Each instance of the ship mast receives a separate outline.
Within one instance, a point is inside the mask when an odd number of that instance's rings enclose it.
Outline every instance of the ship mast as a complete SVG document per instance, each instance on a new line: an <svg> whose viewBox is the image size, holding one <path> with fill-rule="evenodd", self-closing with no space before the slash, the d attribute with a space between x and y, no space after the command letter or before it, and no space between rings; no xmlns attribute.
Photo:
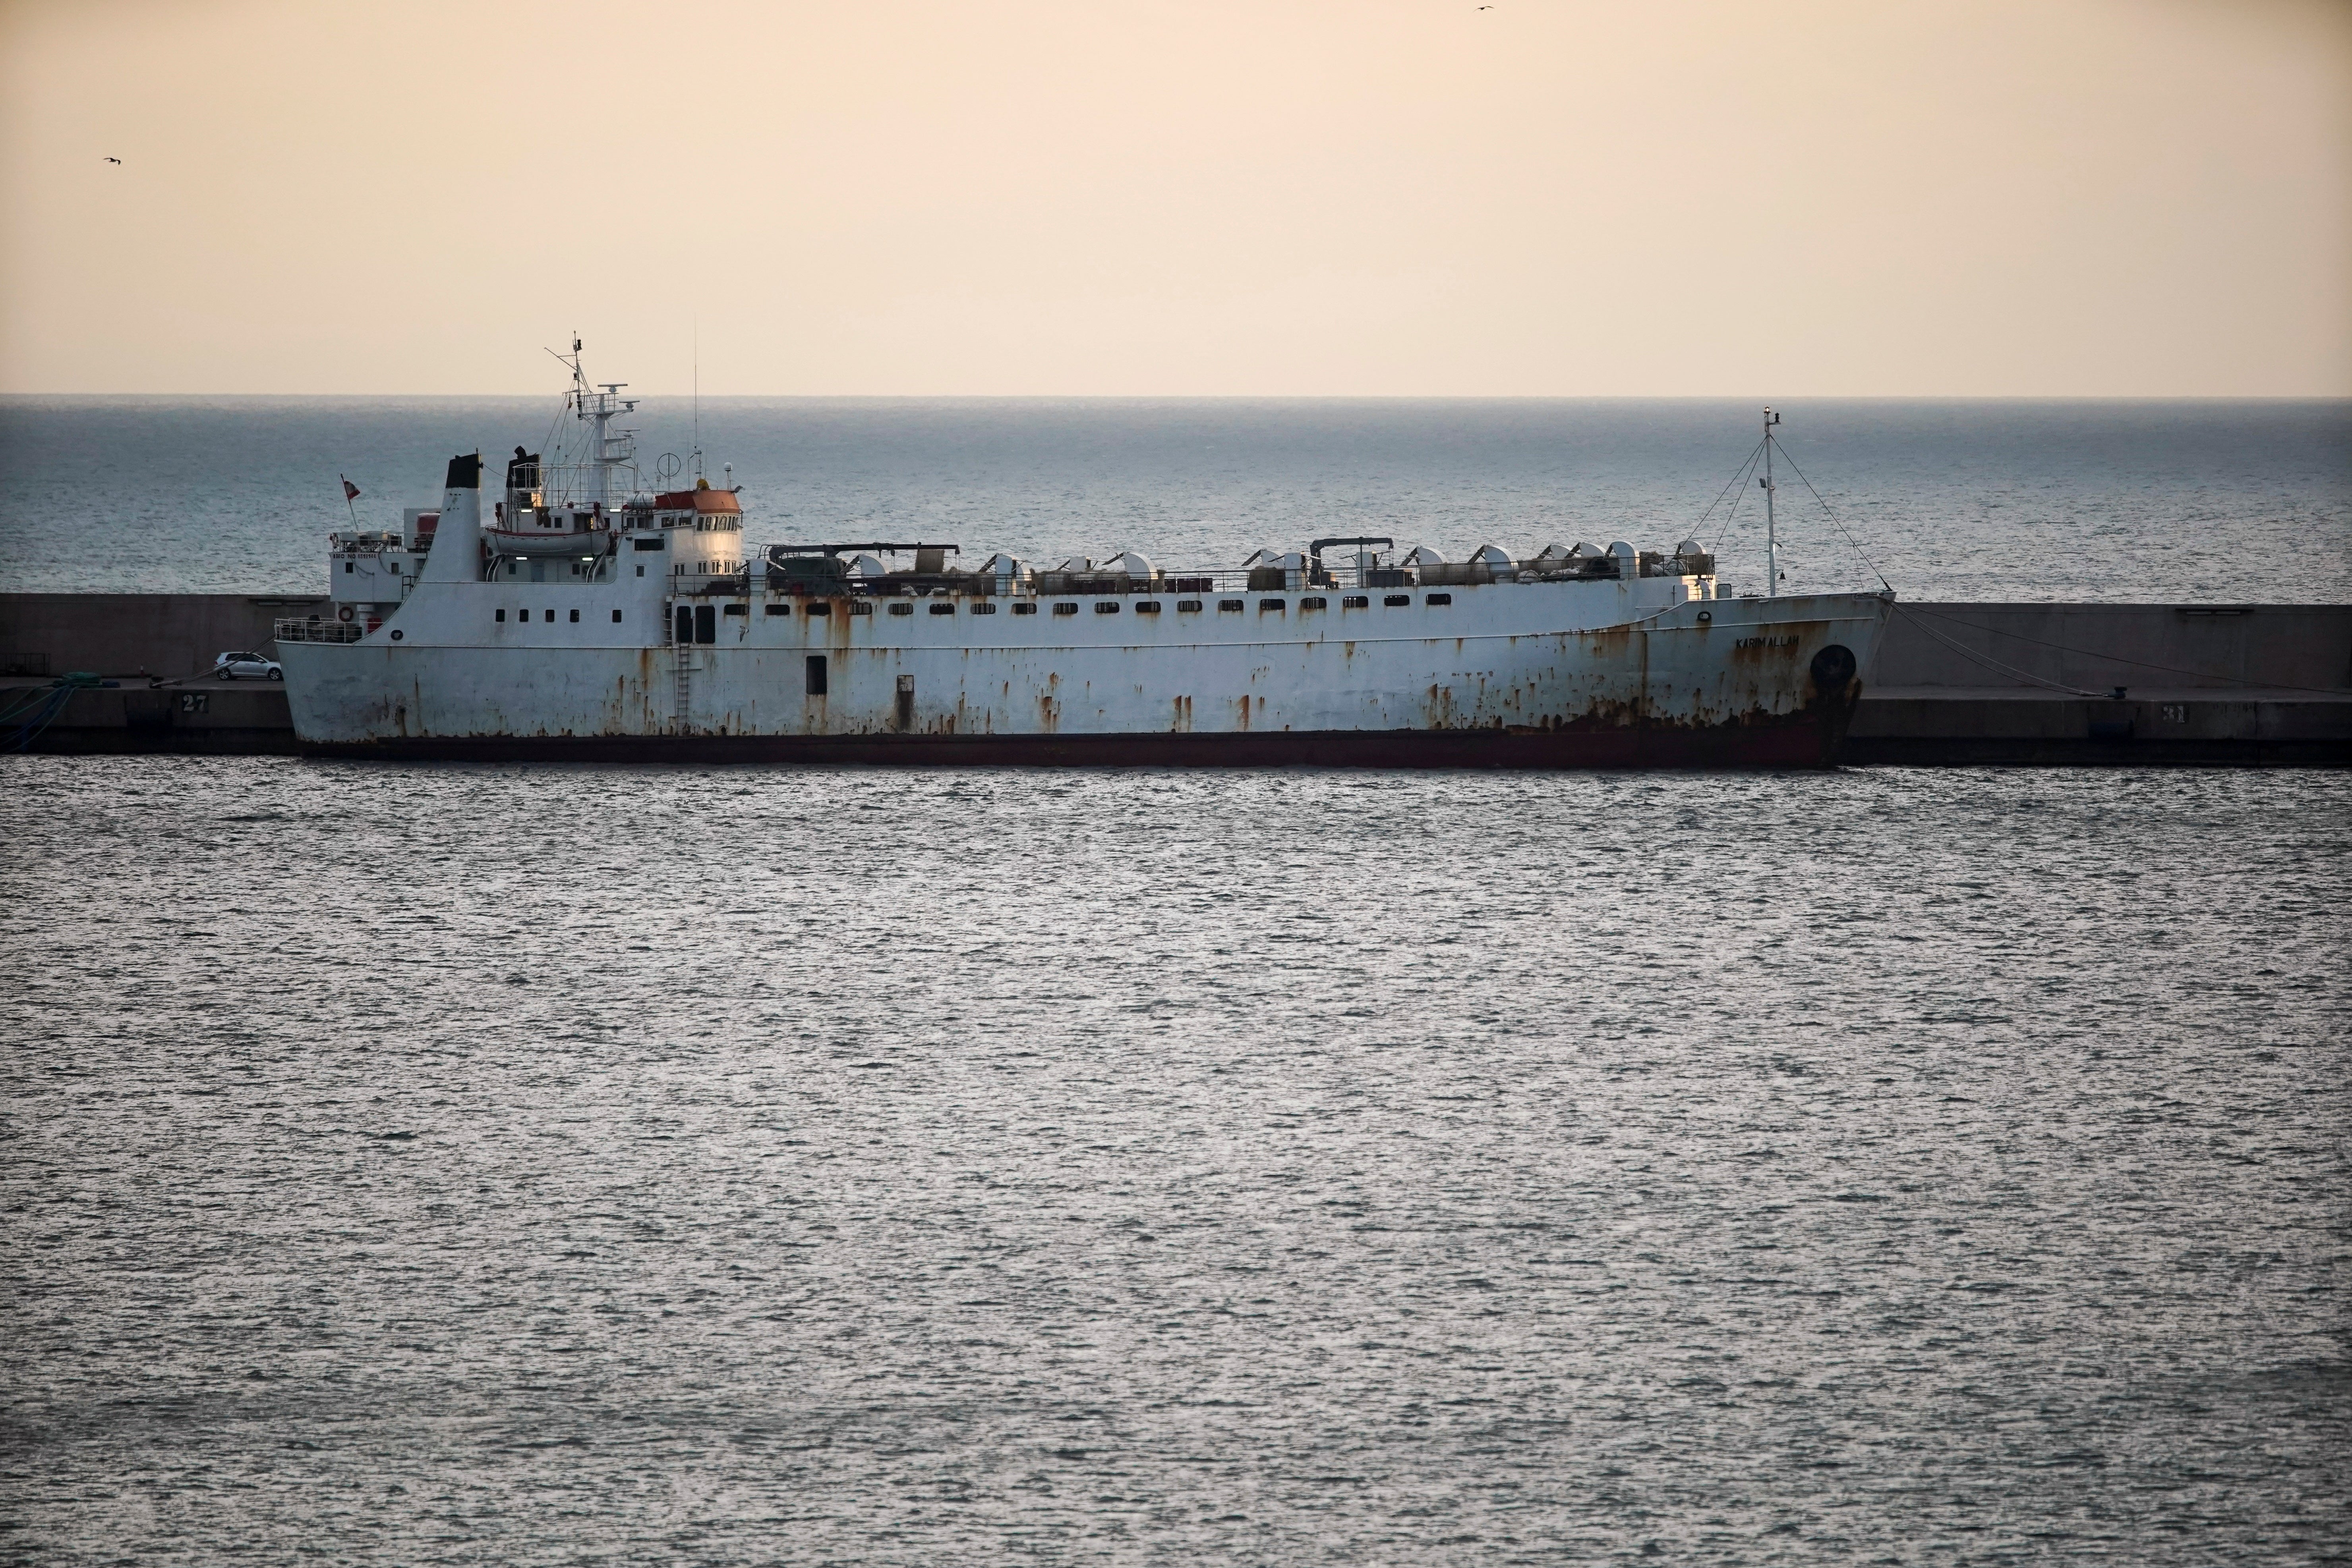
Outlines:
<svg viewBox="0 0 2352 1568"><path fill-rule="evenodd" d="M1768 525L1767 548L1768 596L1777 596L1780 576L1778 566L1777 527L1775 510L1776 485L1773 477L1773 427L1780 423L1780 416L1768 405L1763 412L1765 475L1759 482L1766 491Z"/></svg>
<svg viewBox="0 0 2352 1568"><path fill-rule="evenodd" d="M630 462L634 457L633 431L609 432L612 420L635 410L638 403L617 395L626 384L589 384L581 364L582 342L575 334L569 362L572 374L572 400L577 417L593 426L587 454L587 500L597 511L609 510L612 468Z"/></svg>

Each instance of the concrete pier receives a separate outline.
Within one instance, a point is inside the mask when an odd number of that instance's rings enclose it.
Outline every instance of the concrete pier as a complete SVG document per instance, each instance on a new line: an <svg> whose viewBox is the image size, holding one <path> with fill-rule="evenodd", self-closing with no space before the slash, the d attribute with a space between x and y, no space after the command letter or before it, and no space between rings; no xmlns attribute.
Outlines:
<svg viewBox="0 0 2352 1568"><path fill-rule="evenodd" d="M1850 764L2172 765L2352 765L2352 605L2155 605L1919 602L1897 605L1841 758ZM222 682L208 676L214 656L232 648L268 652L274 619L320 613L325 600L289 595L0 595L0 698L9 705L72 670L115 683L72 689L31 746L40 751L265 753L296 752L283 690L262 682Z"/></svg>
<svg viewBox="0 0 2352 1568"><path fill-rule="evenodd" d="M1922 602L1897 605L1842 756L1844 763L1980 763L2094 765L2172 763L2352 763L2352 605Z"/></svg>

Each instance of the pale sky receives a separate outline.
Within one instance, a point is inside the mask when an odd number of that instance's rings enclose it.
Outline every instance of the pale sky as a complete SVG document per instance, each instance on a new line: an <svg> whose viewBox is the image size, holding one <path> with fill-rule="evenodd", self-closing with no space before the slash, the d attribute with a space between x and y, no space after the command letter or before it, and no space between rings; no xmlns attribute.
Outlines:
<svg viewBox="0 0 2352 1568"><path fill-rule="evenodd" d="M654 394L685 392L698 354L704 394L1553 395L2352 395L2352 4L2343 0L996 0L724 4L293 4L279 0L0 0L0 392L540 394L562 384L543 348L583 335L593 372Z"/></svg>

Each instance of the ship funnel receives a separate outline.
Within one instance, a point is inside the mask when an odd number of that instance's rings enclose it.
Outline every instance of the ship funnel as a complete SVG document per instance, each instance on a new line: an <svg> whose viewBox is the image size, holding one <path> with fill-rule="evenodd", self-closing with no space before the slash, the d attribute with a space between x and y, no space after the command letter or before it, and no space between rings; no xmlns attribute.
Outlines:
<svg viewBox="0 0 2352 1568"><path fill-rule="evenodd" d="M474 582L481 577L480 484L483 461L478 452L455 456L449 460L440 519L434 539L434 549L427 557L419 580L428 582Z"/></svg>

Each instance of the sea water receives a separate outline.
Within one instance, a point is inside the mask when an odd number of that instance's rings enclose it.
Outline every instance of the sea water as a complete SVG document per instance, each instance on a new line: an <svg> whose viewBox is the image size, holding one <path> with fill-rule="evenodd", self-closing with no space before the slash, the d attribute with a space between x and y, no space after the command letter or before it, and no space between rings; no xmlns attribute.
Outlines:
<svg viewBox="0 0 2352 1568"><path fill-rule="evenodd" d="M2 1554L47 1563L320 1557L397 1563L1518 1562L2308 1563L2344 1552L2352 1380L2345 1337L2352 1077L2352 791L2332 772L1860 771L1792 776L530 768L29 756L0 765L13 804L0 863Z"/></svg>

